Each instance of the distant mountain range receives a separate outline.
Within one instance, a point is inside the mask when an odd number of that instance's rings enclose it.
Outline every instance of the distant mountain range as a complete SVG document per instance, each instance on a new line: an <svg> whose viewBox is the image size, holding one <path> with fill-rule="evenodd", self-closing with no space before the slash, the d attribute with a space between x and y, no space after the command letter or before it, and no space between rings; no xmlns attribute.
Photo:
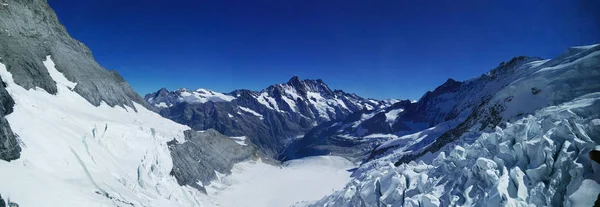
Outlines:
<svg viewBox="0 0 600 207"><path fill-rule="evenodd" d="M187 125L196 130L214 129L228 136L246 136L269 156L276 157L283 149L287 143L302 135L317 125L327 121L343 119L349 114L362 110L366 111L388 107L400 101L395 99L379 100L364 98L352 93L347 93L341 90L332 90L321 80L303 80L295 76L285 83L272 85L261 91L254 91L241 89L226 93L217 92L206 89L189 90L184 88L173 91L169 91L164 88L150 94L145 95L145 99L160 114L179 123Z"/></svg>

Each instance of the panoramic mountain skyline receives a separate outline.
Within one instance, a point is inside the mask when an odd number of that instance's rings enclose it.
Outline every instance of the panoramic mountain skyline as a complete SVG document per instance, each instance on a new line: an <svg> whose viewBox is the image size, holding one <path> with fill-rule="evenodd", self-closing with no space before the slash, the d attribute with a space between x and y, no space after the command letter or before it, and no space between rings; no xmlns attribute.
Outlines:
<svg viewBox="0 0 600 207"><path fill-rule="evenodd" d="M426 91L445 82L449 77L458 80L472 79L517 55L553 58L569 46L594 44L600 40L599 3L592 1L531 1L489 2L471 1L460 4L450 1L423 3L395 1L361 2L320 1L285 2L265 1L251 3L230 1L184 1L180 2L152 1L102 1L48 0L72 36L88 45L101 65L116 70L123 75L137 92L143 95L164 87L173 90L179 88L206 88L220 92L229 92L238 89L259 90L275 83L283 83L294 75L309 79L323 79L331 87L371 98L419 99Z"/></svg>
<svg viewBox="0 0 600 207"><path fill-rule="evenodd" d="M47 0L0 0L0 175L0 206L83 206L280 207L415 206L432 207L455 206L600 206L600 42L556 48L567 42L588 41L597 29L593 19L578 19L595 16L598 2L519 2L453 4L446 1L425 5L396 2L344 4L337 2L233 2L179 2L141 1L63 2L69 9L65 18L85 24L64 26ZM417 102L406 99L372 99L356 90L381 95L393 90L402 96L421 90L428 90ZM378 64L398 62L398 68L359 70L376 58ZM199 69L206 60L232 70ZM282 74L281 64L297 67ZM131 69L114 67L115 62L130 65ZM146 87L154 92L142 96L138 93ZM461 77L476 72L477 77L466 80ZM343 67L343 71L327 70L330 66ZM263 64L273 65L275 69L261 68ZM78 37L93 44L88 48ZM229 92L227 87L246 88ZM76 28L73 37L66 28ZM407 12L393 13L398 7ZM404 42L396 46L397 36ZM515 25L495 24L508 21ZM508 56L494 62L497 56Z"/></svg>

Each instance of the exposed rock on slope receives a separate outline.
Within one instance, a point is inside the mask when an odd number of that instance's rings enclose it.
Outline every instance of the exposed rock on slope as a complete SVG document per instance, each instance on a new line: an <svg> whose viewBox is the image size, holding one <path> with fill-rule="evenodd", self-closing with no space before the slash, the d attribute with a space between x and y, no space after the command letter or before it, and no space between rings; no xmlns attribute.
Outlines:
<svg viewBox="0 0 600 207"><path fill-rule="evenodd" d="M185 142L179 143L176 139L168 143L173 161L173 169L170 174L175 176L180 185L188 185L205 192L204 185L208 184L213 180L217 178L218 174L230 174L232 168L235 163L254 158L258 158L257 149L250 143L246 143L245 140L233 140L236 138L229 138L212 129L202 132L188 130L184 132L185 136Z"/></svg>
<svg viewBox="0 0 600 207"><path fill-rule="evenodd" d="M6 91L4 82L1 83L4 83L0 85L0 160L4 160L9 161L17 159L20 157L21 148L17 140L16 135L12 131L8 122L4 116L5 116L13 112L14 101L8 92Z"/></svg>
<svg viewBox="0 0 600 207"><path fill-rule="evenodd" d="M41 88L52 94L57 94L56 84L45 70L42 60L49 55L53 57L57 70L64 74L68 80L78 84L72 89L90 102L97 106L104 102L111 106L119 105L133 107L132 101L143 104L143 99L133 91L121 76L116 72L103 69L94 59L90 50L82 43L70 37L65 28L58 20L54 12L44 0L14 0L0 6L0 55L2 62L12 74L17 84L27 89Z"/></svg>

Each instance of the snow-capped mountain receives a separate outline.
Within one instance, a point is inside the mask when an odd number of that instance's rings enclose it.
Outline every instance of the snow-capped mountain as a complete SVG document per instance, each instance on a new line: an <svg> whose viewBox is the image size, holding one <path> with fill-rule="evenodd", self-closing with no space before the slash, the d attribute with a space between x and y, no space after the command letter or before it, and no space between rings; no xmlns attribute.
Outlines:
<svg viewBox="0 0 600 207"><path fill-rule="evenodd" d="M404 160L409 161L423 154L426 147L435 148L442 146L476 126L478 131L490 129L509 121L525 116L547 106L555 105L600 88L596 80L598 67L594 64L597 59L598 46L571 48L561 55L551 60L521 56L502 63L488 73L462 82L450 79L432 91L428 92L416 103L402 102L386 109L371 111L360 111L341 121L323 123L316 127L290 149L286 149L286 156L291 157L300 157L314 154L343 153L349 149L338 146L357 146L351 150L355 155L357 150L365 152L357 158L373 158L401 146L416 157L406 156ZM578 74L588 74L585 76L575 76ZM560 71L556 68L567 68ZM374 146L378 146L371 152Z"/></svg>
<svg viewBox="0 0 600 207"><path fill-rule="evenodd" d="M146 108L147 104L116 72L105 70L94 59L89 49L80 42L71 38L45 0L26 1L16 0L0 4L0 127L0 206L151 206L200 206L203 188L198 182L207 183L218 175L229 174L234 163L257 158L255 146L240 138L228 138L214 131L199 132L165 118ZM202 166L201 170L180 172L188 166ZM208 167L203 162L210 163Z"/></svg>
<svg viewBox="0 0 600 207"><path fill-rule="evenodd" d="M377 100L363 98L357 95L338 90L332 90L321 80L301 80L295 75L287 83L272 85L261 91L238 90L228 93L220 93L205 89L190 90L184 88L173 91L169 91L163 88L156 92L145 96L145 100L151 105L155 106L157 111L162 115L179 123L187 125L196 130L214 129L228 136L246 136L269 156L276 156L290 140L310 130L313 126L327 121L341 119L354 112L361 110L370 110L384 108L397 102L397 100Z"/></svg>
<svg viewBox="0 0 600 207"><path fill-rule="evenodd" d="M350 115L364 117L356 122L339 122L327 123L315 129L317 134L299 140L323 138L325 144L310 147L296 146L297 151L307 151L318 149L340 152L327 144L336 143L331 140L346 144L347 149L354 142L374 142L371 138L380 138L370 156L353 174L354 179L345 189L314 203L305 203L301 205L324 206L379 206L383 205L416 206L529 206L591 206L600 192L598 169L588 155L591 149L599 148L600 96L600 45L572 47L561 55L551 60L540 60L536 58L517 57L480 77L462 82L450 80L435 90L426 94L417 102L403 107L393 123L403 122L406 127L387 135L378 128L366 128L363 124L374 117L367 112ZM378 114L388 113L393 110L380 110Z"/></svg>

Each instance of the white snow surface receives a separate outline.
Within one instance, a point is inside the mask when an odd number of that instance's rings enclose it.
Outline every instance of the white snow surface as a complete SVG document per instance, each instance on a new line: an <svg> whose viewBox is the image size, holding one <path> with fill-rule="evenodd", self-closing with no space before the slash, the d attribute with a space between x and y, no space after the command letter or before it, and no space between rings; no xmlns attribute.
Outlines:
<svg viewBox="0 0 600 207"><path fill-rule="evenodd" d="M257 101L265 106L270 109L274 110L278 112L284 112L280 110L276 101L273 97L270 97L268 93L264 92L262 93L256 97Z"/></svg>
<svg viewBox="0 0 600 207"><path fill-rule="evenodd" d="M136 206L198 206L200 192L192 188L179 186L174 177L168 175L172 168L172 161L166 142L175 138L183 142L183 132L187 127L161 117L138 104L133 103L137 110L127 107L111 107L103 103L97 108L71 89L77 85L55 69L53 62L49 56L44 62L49 73L57 84L58 93L54 96L39 88L27 90L14 83L12 75L3 64L0 64L0 76L7 86L6 88L15 101L14 111L6 117L13 131L18 134L22 149L21 157L14 161L8 162L0 160L0 191L4 197L16 202L21 206L46 206L50 205L69 206L129 206L129 202Z"/></svg>
<svg viewBox="0 0 600 207"><path fill-rule="evenodd" d="M238 144L243 146L247 146L247 143L244 141L248 138L245 136L241 136L237 137L229 137L232 139Z"/></svg>
<svg viewBox="0 0 600 207"><path fill-rule="evenodd" d="M194 91L190 91L187 89L183 88L176 91L179 92L179 96L180 94L179 100L183 102L194 103L205 103L210 101L215 102L230 102L236 98L232 96L217 92L206 89L200 88Z"/></svg>
<svg viewBox="0 0 600 207"><path fill-rule="evenodd" d="M347 170L356 166L344 158L332 156L322 156L320 157L311 157L298 160L288 161L281 166L277 166L266 164L260 161L252 161L235 164L231 175L221 177L218 181L214 181L207 187L208 199L206 199L204 204L208 206L235 207L239 206L252 207L276 207L289 206L299 201L309 201L319 199L327 194L340 189L350 180L350 174Z"/></svg>
<svg viewBox="0 0 600 207"><path fill-rule="evenodd" d="M354 179L342 190L308 205L333 207L340 206L378 206L378 202L385 206L592 206L600 191L599 168L593 168L587 152L599 146L600 131L595 124L600 111L600 92L585 95L560 105L547 107L533 114L510 123L504 128L496 127L495 132L483 133L469 133L462 136L459 142L448 145L429 159L424 158L394 167L390 161L399 159L398 155L392 154L387 158L373 160L362 165L354 174ZM296 206L307 206L304 202Z"/></svg>
<svg viewBox="0 0 600 207"><path fill-rule="evenodd" d="M404 109L394 109L387 112L385 114L386 118L386 122L387 122L391 124L395 121L399 114L400 113L404 111Z"/></svg>
<svg viewBox="0 0 600 207"><path fill-rule="evenodd" d="M238 106L242 111L246 112L258 117L258 118L262 120L264 119L263 115L262 115L251 109L245 107L239 106Z"/></svg>

